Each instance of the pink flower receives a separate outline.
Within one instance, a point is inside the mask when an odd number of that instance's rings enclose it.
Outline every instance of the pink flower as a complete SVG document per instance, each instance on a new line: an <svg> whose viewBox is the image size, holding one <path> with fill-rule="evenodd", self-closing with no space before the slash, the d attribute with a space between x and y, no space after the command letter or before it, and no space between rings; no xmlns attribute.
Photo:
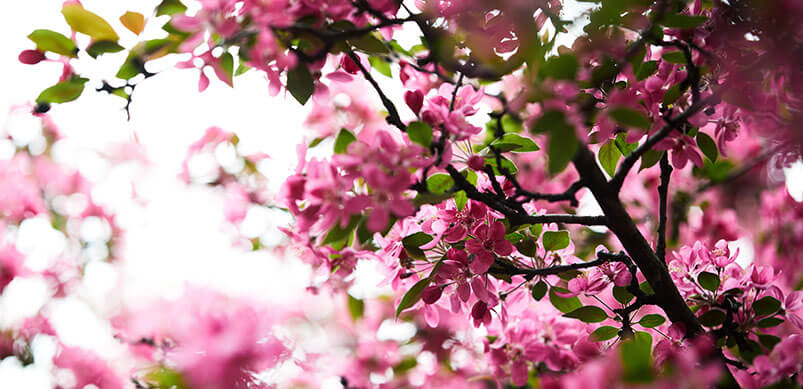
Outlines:
<svg viewBox="0 0 803 389"><path fill-rule="evenodd" d="M505 239L505 226L500 222L496 221L489 226L485 224L478 225L473 231L474 238L466 241L466 249L475 256L470 265L471 270L477 274L485 273L491 266L495 259L495 254L502 256L506 256L511 254L513 250L513 246L509 241Z"/></svg>
<svg viewBox="0 0 803 389"><path fill-rule="evenodd" d="M438 94L428 99L427 103L421 112L421 117L435 128L442 125L446 131L453 135L456 140L460 140L468 138L481 132L482 129L467 122L466 117L476 114L478 110L476 106L484 96L484 89L474 90L472 86L462 86L454 97L454 103L452 108L452 97L454 89L454 85L443 83L438 91Z"/></svg>
<svg viewBox="0 0 803 389"><path fill-rule="evenodd" d="M703 159L697 150L697 146L694 141L690 136L683 134L679 134L675 131L673 131L674 136L667 137L654 146L655 150L671 150L671 161L673 166L678 169L681 169L685 167L688 161L690 161L699 168L703 168Z"/></svg>
<svg viewBox="0 0 803 389"><path fill-rule="evenodd" d="M108 388L110 389L123 388L123 379L109 366L105 360L91 351L75 347L62 345L61 349L52 362L59 368L68 369L74 374L76 388L82 388L88 385L93 385L99 388Z"/></svg>

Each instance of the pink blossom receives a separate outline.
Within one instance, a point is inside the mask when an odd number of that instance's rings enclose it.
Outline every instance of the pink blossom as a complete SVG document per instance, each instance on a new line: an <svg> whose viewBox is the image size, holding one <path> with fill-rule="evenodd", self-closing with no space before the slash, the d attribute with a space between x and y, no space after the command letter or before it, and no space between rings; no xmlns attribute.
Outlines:
<svg viewBox="0 0 803 389"><path fill-rule="evenodd" d="M485 273L491 266L495 259L495 255L506 256L511 254L513 250L513 246L505 237L506 232L504 225L500 222L491 222L490 226L486 224L481 224L475 227L473 231L474 238L470 239L466 242L466 247L467 251L475 256L470 265L472 271L477 274Z"/></svg>
<svg viewBox="0 0 803 389"><path fill-rule="evenodd" d="M664 139L653 147L657 150L671 150L671 159L672 165L676 168L681 169L685 167L688 161L690 161L699 168L703 168L703 160L698 151L697 150L697 146L692 138L687 135L674 132L674 135Z"/></svg>

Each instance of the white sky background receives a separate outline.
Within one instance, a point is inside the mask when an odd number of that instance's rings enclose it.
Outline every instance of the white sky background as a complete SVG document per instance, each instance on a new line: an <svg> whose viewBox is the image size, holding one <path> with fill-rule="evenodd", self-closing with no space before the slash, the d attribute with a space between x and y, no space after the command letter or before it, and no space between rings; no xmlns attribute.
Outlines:
<svg viewBox="0 0 803 389"><path fill-rule="evenodd" d="M211 189L187 186L176 180L187 148L212 124L237 133L246 154L258 151L271 155L270 186L276 188L296 164L295 146L302 140L301 124L306 110L292 99L273 98L268 95L267 83L259 73L250 72L235 79L235 88L229 88L210 74L211 86L202 94L197 93L198 71L170 69L170 63L161 62L164 73L141 84L135 91L130 121L126 121L122 99L93 91L97 84L90 83L79 100L62 106L54 105L50 114L70 142L57 155L59 161L78 168L91 179L100 182L94 194L99 200L115 207L121 224L125 229L124 278L112 267L98 262L89 265L81 299L71 299L59 305L54 315L57 327L65 342L92 348L112 354L119 350L107 326L93 318L95 312L105 312L118 298L133 304L155 297L175 294L185 282L215 287L233 294L250 296L267 301L280 302L303 291L308 274L305 267L294 262L279 261L266 252L251 253L232 248L230 231L225 230L221 197ZM69 35L69 30L60 12L62 0L5 1L0 18L0 37L4 38L0 61L0 123L7 130L26 123L8 114L10 106L33 101L40 91L55 84L62 67L52 63L29 66L18 62L17 53L35 46L25 37L36 28L47 28ZM158 0L82 0L86 8L101 15L115 27L123 46L130 47L139 40L119 23L118 17L128 10L150 15ZM0 327L11 323L27 311L34 311L46 298L36 280L22 280L13 284L0 304ZM114 143L135 138L144 146L151 164L147 173L129 169L109 170L97 155ZM26 382L25 387L49 387L48 381L35 371L17 369L8 359L0 363L0 387L19 387L12 382ZM83 59L76 68L79 73L113 76L126 54L102 55L99 61ZM26 249L26 253L46 263L53 250L54 241L38 240ZM136 180L137 193L148 202L140 207L126 203L131 180ZM144 36L151 37L167 19L163 16L147 24ZM794 176L803 176L803 165L798 164ZM802 192L801 182L797 182L796 192Z"/></svg>

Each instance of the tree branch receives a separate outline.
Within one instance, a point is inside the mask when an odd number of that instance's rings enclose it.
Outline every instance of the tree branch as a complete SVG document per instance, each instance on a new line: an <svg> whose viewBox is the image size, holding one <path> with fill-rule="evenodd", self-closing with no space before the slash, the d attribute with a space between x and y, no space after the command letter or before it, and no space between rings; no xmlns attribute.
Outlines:
<svg viewBox="0 0 803 389"><path fill-rule="evenodd" d="M659 221L657 230L658 240L656 250L656 254L663 263L666 263L666 235L667 213L667 200L669 183L673 169L668 160L668 153L664 153L660 161L661 177L661 181L658 188L659 196Z"/></svg>
<svg viewBox="0 0 803 389"><path fill-rule="evenodd" d="M364 67L357 56L353 51L349 50L347 54L352 61L357 65L365 78L373 87L377 92L383 104L388 112L388 116L386 120L389 124L393 125L400 129L401 131L406 132L406 126L401 120L397 110L394 104L385 94L377 82L371 75L369 71Z"/></svg>

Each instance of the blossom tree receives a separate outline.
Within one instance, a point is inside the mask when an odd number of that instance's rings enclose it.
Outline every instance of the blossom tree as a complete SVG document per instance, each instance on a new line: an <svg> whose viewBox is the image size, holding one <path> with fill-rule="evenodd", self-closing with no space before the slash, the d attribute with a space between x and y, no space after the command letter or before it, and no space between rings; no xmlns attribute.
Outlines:
<svg viewBox="0 0 803 389"><path fill-rule="evenodd" d="M328 299L337 311L321 326L339 345L315 350L302 347L298 312L191 288L177 301L154 302L145 310L124 309L108 318L128 353L114 361L64 344L53 361L54 368L72 372L59 387L166 388L321 387L326 381L342 388L392 387L796 387L803 384L803 272L803 206L765 173L792 165L801 158L803 107L803 3L795 0L626 0L592 1L572 19L564 1L239 0L161 1L150 16L130 11L119 18L123 32L75 0L68 0L62 9L71 37L42 27L30 33L31 47L18 55L22 63L58 62L64 71L27 109L51 130L50 107L78 99L89 85L125 101L125 113L137 100L137 87L156 74L150 61L166 56L175 58L176 67L197 73L199 94L215 81L231 85L245 72L261 73L269 82L268 94L290 96L309 109L307 120L298 127L310 135L298 148L298 165L275 194L266 189L267 176L256 167L265 154L237 154L237 169L221 168L209 185L222 187L227 200L226 220L241 224L250 205L277 208L292 215L293 222L280 230L287 238L278 248L252 239L249 250L276 250L306 263L314 272L308 290L295 304ZM27 218L43 214L53 220L99 218L113 228L114 217L90 201L81 213L66 213L57 206L58 195L89 192L80 177L63 171L46 156L20 149L0 170L6 188L0 202L4 236ZM25 360L28 344L38 334L57 336L42 315L4 333L2 353ZM358 299L347 293L366 262L381 270L386 298ZM213 126L189 149L187 159L241 142L235 133ZM75 70L74 60L126 52L114 78ZM10 243L0 250L0 289L28 271L24 258ZM65 294L65 274L80 277L72 261L44 271ZM413 334L401 340L377 336L385 325L413 327ZM138 35L140 42L130 48L119 44L121 33ZM159 35L145 36L145 24L161 25ZM186 166L182 178L190 185L199 183ZM280 375L265 374L290 365L300 368ZM125 234L116 230L108 245Z"/></svg>

